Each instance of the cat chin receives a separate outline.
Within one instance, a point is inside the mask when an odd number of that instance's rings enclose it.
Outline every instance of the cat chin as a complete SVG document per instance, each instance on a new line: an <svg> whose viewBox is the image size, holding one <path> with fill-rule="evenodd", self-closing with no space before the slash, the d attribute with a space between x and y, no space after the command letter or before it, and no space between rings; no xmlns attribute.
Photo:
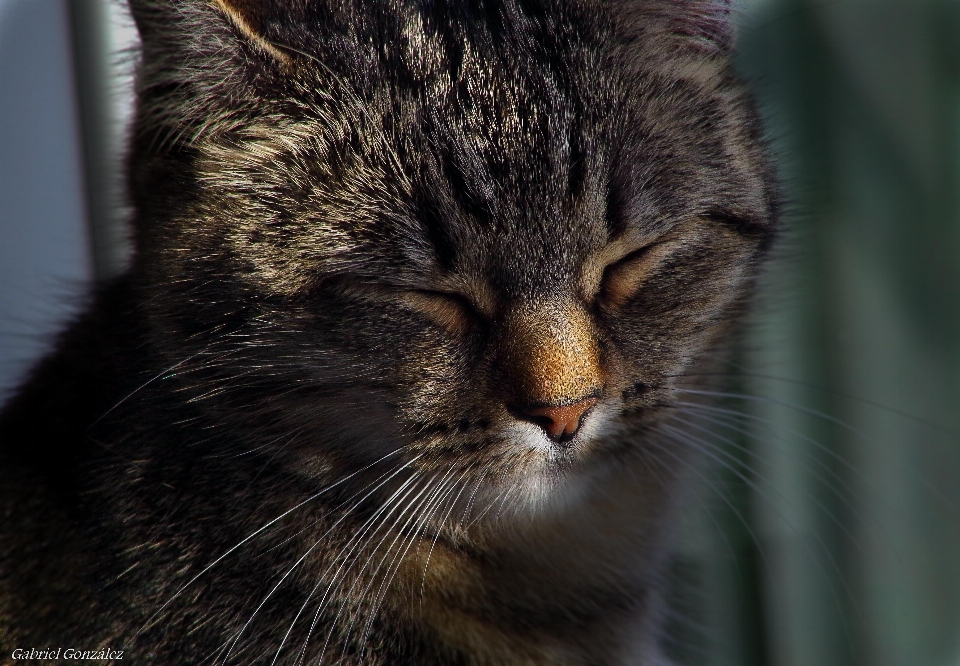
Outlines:
<svg viewBox="0 0 960 666"><path fill-rule="evenodd" d="M618 419L619 404L603 403L596 406L585 418L576 436L564 445L557 445L536 425L518 421L505 425L502 429L505 454L519 462L507 471L489 479L478 491L474 500L475 512L483 512L485 506L490 506L482 518L496 521L547 518L572 509L586 501L601 482L620 466L619 459L611 455L611 441L616 440L622 429Z"/></svg>

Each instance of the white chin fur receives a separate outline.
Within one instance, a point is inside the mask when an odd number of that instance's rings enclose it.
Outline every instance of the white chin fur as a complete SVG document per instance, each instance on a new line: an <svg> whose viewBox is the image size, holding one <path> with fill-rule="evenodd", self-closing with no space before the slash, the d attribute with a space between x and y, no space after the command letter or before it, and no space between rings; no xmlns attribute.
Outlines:
<svg viewBox="0 0 960 666"><path fill-rule="evenodd" d="M549 439L541 428L531 423L515 420L503 426L502 433L508 449L523 461L490 490L503 497L496 511L497 516L530 517L562 511L582 501L596 482L605 476L609 468L608 461L601 455L593 455L601 440L615 436L618 429L614 418L619 406L602 402L586 415L576 437L560 446Z"/></svg>

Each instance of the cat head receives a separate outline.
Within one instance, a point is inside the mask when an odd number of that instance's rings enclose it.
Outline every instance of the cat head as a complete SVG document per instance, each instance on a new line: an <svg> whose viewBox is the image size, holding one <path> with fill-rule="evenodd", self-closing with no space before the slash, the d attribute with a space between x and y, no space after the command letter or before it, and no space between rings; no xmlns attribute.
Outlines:
<svg viewBox="0 0 960 666"><path fill-rule="evenodd" d="M533 499L551 495L567 479L642 449L644 433L676 398L675 385L729 330L776 224L776 189L750 100L731 70L729 8L725 2L321 2L265 0L133 1L133 11L144 41L130 183L137 212L135 279L147 293L157 354L177 369L183 397L228 424L230 445L264 450L308 476L336 466L350 472L385 457L418 470L495 488L523 486Z"/></svg>

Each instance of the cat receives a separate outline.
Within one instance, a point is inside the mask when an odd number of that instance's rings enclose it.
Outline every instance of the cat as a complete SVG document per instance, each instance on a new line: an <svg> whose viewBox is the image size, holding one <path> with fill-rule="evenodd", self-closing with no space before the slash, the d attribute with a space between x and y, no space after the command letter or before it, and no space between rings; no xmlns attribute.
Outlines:
<svg viewBox="0 0 960 666"><path fill-rule="evenodd" d="M298 0L130 0L142 43L128 170L135 255L128 272L102 287L5 408L0 419L0 641L7 658L17 649L113 650L103 658L136 663L408 665L667 664L665 578L686 474L696 453L658 429L679 393L729 341L777 228L778 186L750 94L732 71L733 29L729 4L720 0L552 0L333 2Z"/></svg>

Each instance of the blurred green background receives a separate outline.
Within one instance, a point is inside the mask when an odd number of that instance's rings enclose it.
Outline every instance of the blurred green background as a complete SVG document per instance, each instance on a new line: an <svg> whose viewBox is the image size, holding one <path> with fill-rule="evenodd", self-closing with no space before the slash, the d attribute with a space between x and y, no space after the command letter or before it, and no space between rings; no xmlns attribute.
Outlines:
<svg viewBox="0 0 960 666"><path fill-rule="evenodd" d="M675 651L689 663L714 666L960 666L960 280L960 0L740 0L739 70L753 82L783 179L786 202L785 230L723 390L727 396L689 430L709 429L713 465L704 472L677 572L685 615L674 622ZM92 281L114 274L123 265L122 216L117 213L118 148L129 103L129 78L113 53L135 39L118 3L104 0L0 0L0 392L11 387Z"/></svg>
<svg viewBox="0 0 960 666"><path fill-rule="evenodd" d="M955 0L767 0L741 3L739 70L753 83L779 165L786 200L785 233L769 271L726 390L746 397L725 399L713 421L718 449L700 514L690 528L686 574L702 584L704 593L686 602L697 625L678 630L679 651L695 663L738 666L955 666L960 664L960 348L960 3Z"/></svg>

